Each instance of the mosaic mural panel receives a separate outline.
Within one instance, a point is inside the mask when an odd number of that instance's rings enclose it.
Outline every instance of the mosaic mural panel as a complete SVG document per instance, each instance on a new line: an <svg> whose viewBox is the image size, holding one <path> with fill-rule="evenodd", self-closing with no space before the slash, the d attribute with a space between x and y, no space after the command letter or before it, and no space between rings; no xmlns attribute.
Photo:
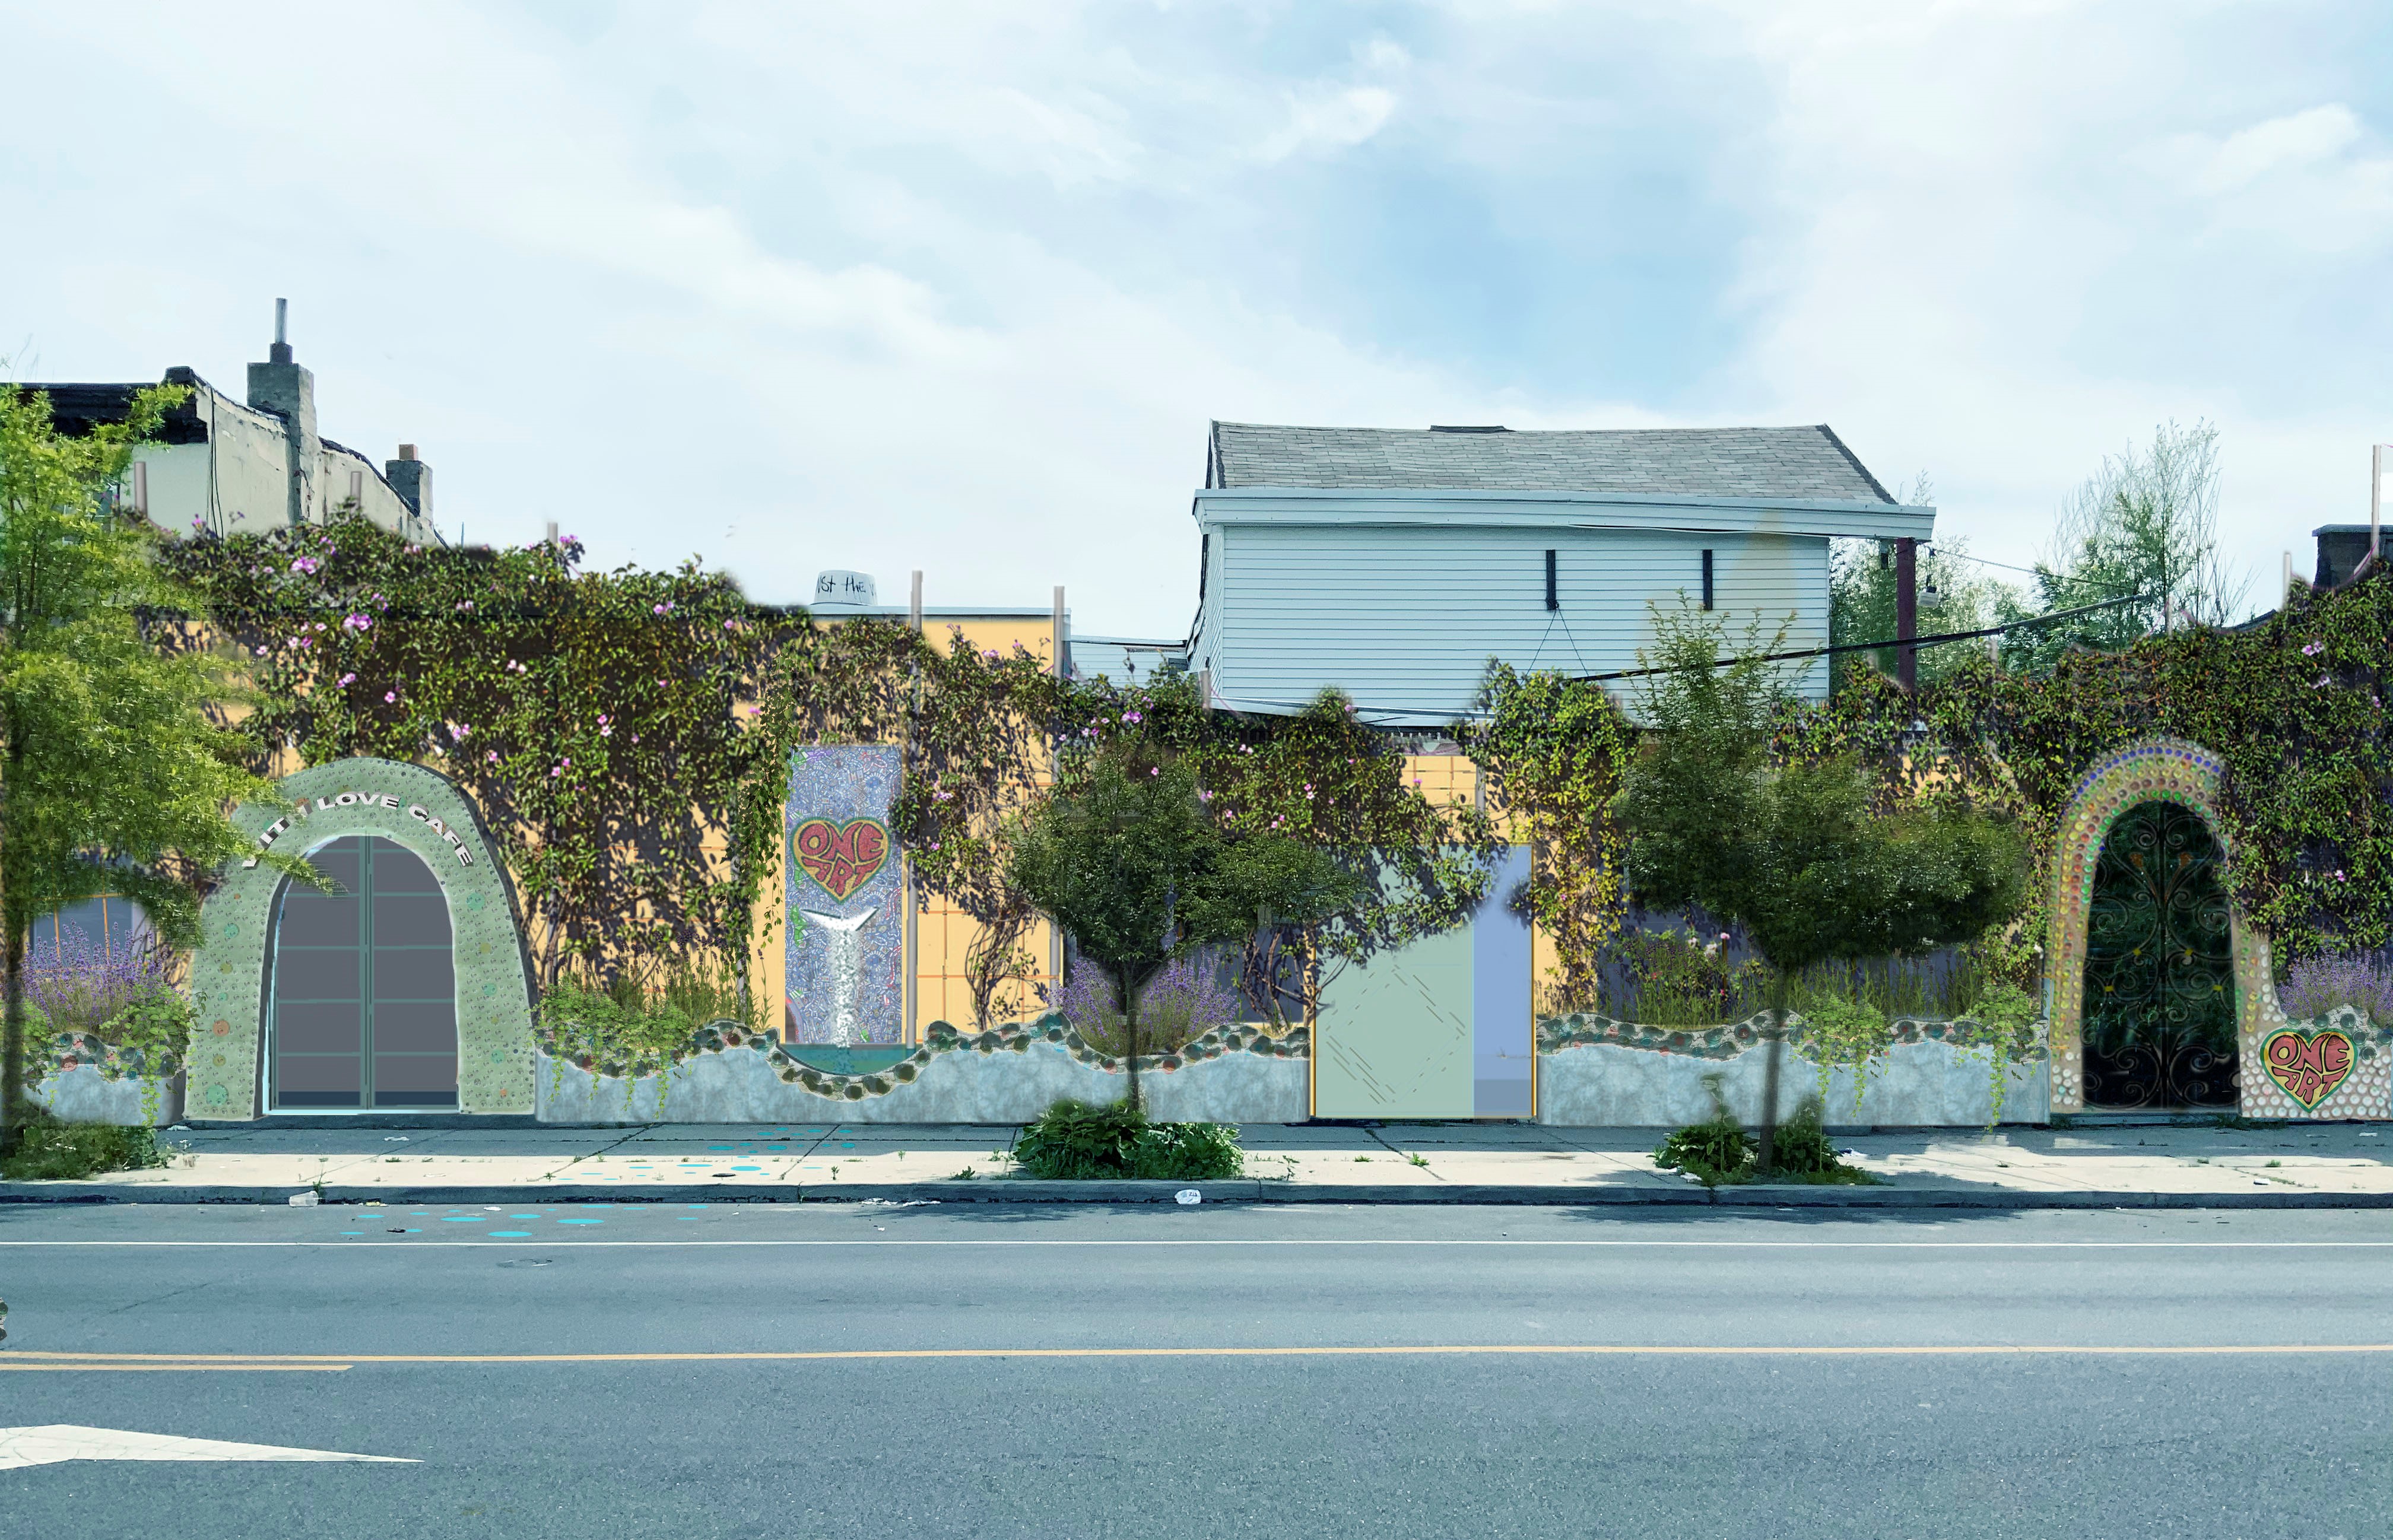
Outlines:
<svg viewBox="0 0 2393 1540"><path fill-rule="evenodd" d="M2084 1111L2083 1006L2089 913L2102 843L2122 814L2154 799L2177 803L2203 817L2230 868L2235 853L2216 809L2224 765L2218 755L2182 740L2157 738L2129 746L2099 760L2082 777L2060 829L2055 853L2052 932L2048 953L2052 1110L2060 1114ZM2246 1117L2292 1118L2385 1117L2392 1115L2382 1064L2373 1053L2338 1053L2331 1043L2315 1049L2307 1036L2295 1047L2283 1041L2292 1026L2278 1001L2268 942L2236 912L2230 915L2236 1004L2240 1113ZM2308 1105L2290 1094L2284 1082L2313 1099Z"/></svg>
<svg viewBox="0 0 2393 1540"><path fill-rule="evenodd" d="M794 753L784 820L788 919L786 1041L843 1046L901 1042L904 1034L904 900L901 855L889 829L889 813L902 780L900 750L892 746L843 746L801 749Z"/></svg>
<svg viewBox="0 0 2393 1540"><path fill-rule="evenodd" d="M422 766L373 758L353 758L310 767L282 780L279 789L295 806L289 814L252 805L237 810L233 820L265 849L298 855L350 834L391 839L421 857L437 876L449 907L456 996L459 1111L471 1114L530 1114L534 1105L530 980L505 879L470 803L449 780ZM189 1064L188 1116L203 1120L256 1117L267 953L273 906L284 880L270 866L230 864L203 904L203 939L193 956L190 986L198 1023Z"/></svg>

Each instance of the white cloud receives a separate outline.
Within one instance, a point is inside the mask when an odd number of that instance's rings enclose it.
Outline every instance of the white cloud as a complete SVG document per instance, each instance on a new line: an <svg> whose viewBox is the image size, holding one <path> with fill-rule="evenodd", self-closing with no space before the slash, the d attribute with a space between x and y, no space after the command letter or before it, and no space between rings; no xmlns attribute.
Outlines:
<svg viewBox="0 0 2393 1540"><path fill-rule="evenodd" d="M1267 163L1280 161L1300 153L1342 150L1367 141L1384 126L1395 111L1398 99L1393 92L1380 86L1352 86L1289 97L1286 124L1258 146L1258 158Z"/></svg>
<svg viewBox="0 0 2393 1540"><path fill-rule="evenodd" d="M255 6L243 24L164 5L101 25L72 7L12 10L0 25L20 134L0 150L0 193L33 237L0 244L0 338L33 337L45 378L138 378L187 362L229 386L263 345L267 301L287 293L330 435L378 453L417 440L436 465L443 518L476 539L529 539L558 516L608 561L705 555L774 597L804 594L817 568L926 571L931 602L1040 605L1061 581L1085 629L1169 634L1187 623L1196 578L1188 507L1209 417L1391 424L1501 420L1517 426L1831 421L1889 482L1932 470L1953 530L2000 560L2030 555L2073 480L2164 417L2222 424L2230 528L2255 566L2351 508L2374 414L2393 183L2371 84L2282 14L2214 5L2148 15L2059 4L1466 6L1450 18L1400 5L1340 14L1270 0L1221 8L1073 4L998 12L904 0L790 7L701 0L556 33L450 0L425 0L395 23L342 8ZM1611 244L1585 283L1639 312L1684 268L1734 257L1705 370L1668 334L1653 359L1594 359L1641 387L1534 386L1514 348L1555 347L1533 294L1495 293L1485 325L1415 349L1365 316L1438 311L1509 248L1579 254ZM1676 179L1662 211L1725 210L1716 224L1639 224L1603 189ZM1331 254L1307 219L1317 205L1380 225ZM1442 176L1481 200L1431 212L1407 201ZM255 50L267 33L307 38L302 64ZM1481 243L1445 248L1452 219Z"/></svg>
<svg viewBox="0 0 2393 1540"><path fill-rule="evenodd" d="M2338 102L2273 118L2236 132L2225 138L2208 156L2194 181L2198 190L2210 194L2232 191L2281 168L2308 166L2340 153L2361 137L2361 124L2349 108Z"/></svg>

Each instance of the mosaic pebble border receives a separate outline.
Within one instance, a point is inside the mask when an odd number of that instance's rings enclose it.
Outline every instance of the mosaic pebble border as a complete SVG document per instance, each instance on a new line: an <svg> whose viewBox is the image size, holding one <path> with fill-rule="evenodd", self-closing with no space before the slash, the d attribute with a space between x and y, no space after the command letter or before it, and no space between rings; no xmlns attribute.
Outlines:
<svg viewBox="0 0 2393 1540"><path fill-rule="evenodd" d="M843 1075L818 1069L789 1054L778 1041L726 1020L708 1024L698 1030L693 1053L742 1048L763 1051L778 1078L829 1101L857 1101L886 1095L900 1086L910 1083L940 1054L967 1051L987 1055L1026 1052L1035 1042L1060 1045L1077 1062L1112 1074L1124 1071L1123 1060L1091 1048L1062 1016L1052 1014L1026 1024L1011 1024L979 1032L964 1032L942 1021L927 1026L923 1043L903 1060L872 1074ZM1241 1052L1275 1059L1310 1059L1308 1030L1299 1026L1277 1039L1251 1025L1232 1024L1203 1033L1170 1053L1139 1056L1141 1074L1169 1074L1186 1065ZM569 1062L598 1076L620 1076L624 1066L581 1059L550 1061L555 1067Z"/></svg>
<svg viewBox="0 0 2393 1540"><path fill-rule="evenodd" d="M1707 1027L1669 1028L1619 1020L1595 1013L1578 1013L1541 1020L1536 1027L1539 1052L1550 1055L1575 1048L1602 1045L1718 1060L1733 1060L1763 1040L1769 1016L1762 1012L1742 1022ZM1962 1048L1982 1047L1992 1035L1983 1025L1968 1019L1901 1017L1890 1023L1891 1046L1940 1041ZM2034 1045L2013 1052L2015 1064L2046 1057L2041 1024L2036 1024ZM1799 1051L1810 1036L1800 1014L1790 1014L1786 1041Z"/></svg>

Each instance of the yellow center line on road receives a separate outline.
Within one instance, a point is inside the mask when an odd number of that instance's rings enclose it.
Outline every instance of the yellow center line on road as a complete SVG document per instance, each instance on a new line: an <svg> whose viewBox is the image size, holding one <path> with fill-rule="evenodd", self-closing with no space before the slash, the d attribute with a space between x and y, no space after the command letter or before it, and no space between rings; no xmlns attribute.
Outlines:
<svg viewBox="0 0 2393 1540"><path fill-rule="evenodd" d="M1773 1345L1735 1346L1552 1344L897 1349L728 1351L482 1354L160 1354L14 1351L0 1355L0 1369L72 1368L85 1369L343 1368L362 1364L708 1364L724 1363L915 1360L1473 1356L1725 1357L2191 1356L2360 1354L2393 1353L2393 1344L2284 1344L2156 1345L1987 1344L1827 1346Z"/></svg>

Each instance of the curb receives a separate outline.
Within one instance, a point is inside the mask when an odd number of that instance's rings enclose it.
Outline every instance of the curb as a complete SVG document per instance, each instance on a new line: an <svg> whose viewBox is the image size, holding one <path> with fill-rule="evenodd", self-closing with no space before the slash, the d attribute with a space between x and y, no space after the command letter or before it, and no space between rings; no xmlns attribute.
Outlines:
<svg viewBox="0 0 2393 1540"><path fill-rule="evenodd" d="M999 1180L908 1183L745 1184L731 1188L683 1182L613 1189L590 1185L326 1186L320 1189L324 1205L547 1203L653 1204L922 1202L1041 1205L1068 1204L1171 1205L1177 1193L1194 1187L1207 1203L1589 1207L1761 1209L2393 1209L2393 1193L2053 1191L1882 1185L1871 1187L1754 1186L1720 1189L1541 1184L1329 1185L1249 1179L1197 1182ZM0 1206L131 1204L283 1206L305 1187L69 1182L0 1182Z"/></svg>

